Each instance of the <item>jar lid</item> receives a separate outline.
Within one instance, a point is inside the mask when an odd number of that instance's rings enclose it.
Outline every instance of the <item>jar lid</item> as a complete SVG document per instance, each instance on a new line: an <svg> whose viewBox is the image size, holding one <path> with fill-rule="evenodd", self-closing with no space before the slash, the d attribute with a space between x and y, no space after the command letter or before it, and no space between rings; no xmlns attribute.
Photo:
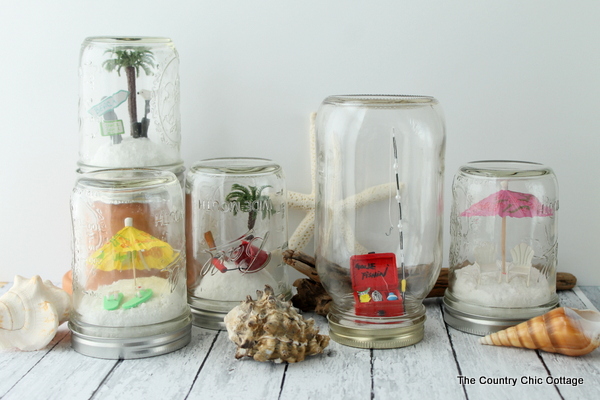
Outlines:
<svg viewBox="0 0 600 400"><path fill-rule="evenodd" d="M365 324L364 327L351 326L342 324L335 316L330 313L327 318L329 322L329 335L331 339L343 345L359 348L384 349L406 347L420 342L424 336L424 325L426 317L424 312L415 318L394 325L380 324Z"/></svg>
<svg viewBox="0 0 600 400"><path fill-rule="evenodd" d="M558 306L558 297L554 296L553 300L548 303L541 306L516 309L504 309L507 313L507 317L493 317L485 315L476 311L477 307L464 305L447 291L443 297L444 319L447 324L456 329L468 333L483 336L511 327L528 320L534 317L545 313ZM479 308L485 309L484 306Z"/></svg>
<svg viewBox="0 0 600 400"><path fill-rule="evenodd" d="M172 330L159 334L154 335L140 336L140 327L132 327L131 329L117 328L132 334L128 337L102 337L90 333L88 327L71 320L68 325L72 333L72 347L77 352L90 357L105 359L136 359L156 356L166 354L181 349L191 342L192 319L190 313L185 313L180 317L165 323L167 329L172 327Z"/></svg>

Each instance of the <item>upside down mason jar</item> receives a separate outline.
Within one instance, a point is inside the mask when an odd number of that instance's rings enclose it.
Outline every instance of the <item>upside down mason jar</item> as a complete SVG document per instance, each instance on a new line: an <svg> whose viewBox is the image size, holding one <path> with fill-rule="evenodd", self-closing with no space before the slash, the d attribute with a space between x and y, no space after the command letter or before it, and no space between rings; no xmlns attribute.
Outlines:
<svg viewBox="0 0 600 400"><path fill-rule="evenodd" d="M69 324L72 334L72 347L84 355L100 358L119 359L139 358L163 354L184 347L191 340L191 315L186 299L185 270L185 244L183 195L179 181L172 172L157 170L122 169L98 171L80 174L71 197L71 206L73 226L73 310Z"/></svg>
<svg viewBox="0 0 600 400"><path fill-rule="evenodd" d="M271 160L255 158L218 158L200 161L194 164L187 173L186 184L187 281L189 302L192 312L194 325L210 329L223 329L225 315L249 295L255 296L257 290L264 290L266 285L272 287L276 295L283 294L286 299L291 298L291 289L288 282L287 267L283 260L282 253L287 247L287 235L286 190L283 169Z"/></svg>
<svg viewBox="0 0 600 400"><path fill-rule="evenodd" d="M546 312L558 305L556 290L558 185L552 169L538 163L515 161L479 161L463 165L455 175L452 188L453 200L450 225L451 241L449 259L449 285L444 297L445 321L456 329L471 333L484 335L512 326Z"/></svg>
<svg viewBox="0 0 600 400"><path fill-rule="evenodd" d="M80 83L79 118L80 145L78 166L80 172L111 168L157 168L174 172L183 183L183 162L180 156L180 123L179 56L171 39L162 37L88 37L82 44L79 67Z"/></svg>
<svg viewBox="0 0 600 400"><path fill-rule="evenodd" d="M317 204L315 238L317 270L321 281L333 300L328 317L331 338L342 344L362 348L387 348L407 346L420 341L424 333L425 308L422 302L433 286L439 274L442 260L443 184L445 141L445 127L439 104L434 98L423 96L332 96L324 100L317 114Z"/></svg>

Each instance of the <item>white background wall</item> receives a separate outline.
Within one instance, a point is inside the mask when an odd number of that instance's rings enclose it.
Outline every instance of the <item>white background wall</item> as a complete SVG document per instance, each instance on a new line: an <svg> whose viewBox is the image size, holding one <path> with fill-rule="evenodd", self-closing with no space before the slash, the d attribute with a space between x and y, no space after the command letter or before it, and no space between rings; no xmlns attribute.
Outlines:
<svg viewBox="0 0 600 400"><path fill-rule="evenodd" d="M78 149L78 57L81 43L86 36L109 35L171 36L180 52L182 153L187 166L198 159L222 156L252 156L272 158L284 166L290 191L308 192L310 188L308 136L309 116L327 95L356 93L424 94L436 97L443 105L447 127L445 248L447 255L450 190L453 175L463 162L482 159L514 159L540 162L552 166L560 182L559 243L559 270L574 273L582 285L600 285L600 177L600 2L593 0L561 1L542 0L444 1L355 1L347 0L257 1L58 0L3 2L0 17L0 120L0 280L11 280L15 274L59 280L71 263L69 197L74 183ZM290 232L294 229L302 214L290 217Z"/></svg>

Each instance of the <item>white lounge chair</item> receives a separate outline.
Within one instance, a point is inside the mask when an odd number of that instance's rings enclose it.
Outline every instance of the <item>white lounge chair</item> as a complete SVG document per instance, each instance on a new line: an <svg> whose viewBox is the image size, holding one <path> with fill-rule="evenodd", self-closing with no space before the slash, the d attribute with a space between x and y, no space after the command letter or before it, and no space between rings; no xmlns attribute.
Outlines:
<svg viewBox="0 0 600 400"><path fill-rule="evenodd" d="M479 285L481 278L481 274L487 272L492 272L499 273L498 268L496 256L496 247L494 243L486 242L476 248L475 248L474 252L477 266L479 270L479 275L477 284ZM501 274L498 274L498 283L501 279Z"/></svg>
<svg viewBox="0 0 600 400"><path fill-rule="evenodd" d="M533 249L529 245L525 243L521 243L513 248L511 251L512 259L512 263L508 269L509 279L510 282L510 275L522 275L527 276L527 287L530 283L530 279L532 264L532 260L534 253Z"/></svg>

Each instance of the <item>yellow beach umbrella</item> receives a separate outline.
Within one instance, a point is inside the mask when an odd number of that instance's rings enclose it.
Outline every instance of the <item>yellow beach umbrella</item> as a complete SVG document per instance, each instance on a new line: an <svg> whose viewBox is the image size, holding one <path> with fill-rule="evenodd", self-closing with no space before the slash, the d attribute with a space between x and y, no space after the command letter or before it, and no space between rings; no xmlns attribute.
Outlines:
<svg viewBox="0 0 600 400"><path fill-rule="evenodd" d="M94 269L106 272L132 270L135 290L139 289L134 297L121 306L122 293L114 292L104 298L104 309L109 310L114 310L120 307L124 309L136 307L151 298L153 293L152 289L143 289L137 286L136 275L136 270L148 270L152 269L163 270L176 260L179 255L169 244L156 238L149 234L133 227L133 218L126 218L124 222L125 226L110 238L108 242L92 254L88 259L88 264Z"/></svg>
<svg viewBox="0 0 600 400"><path fill-rule="evenodd" d="M137 229L132 226L133 222L132 218L125 218L125 227L120 230L104 245L95 252L88 258L88 262L92 267L103 271L126 270L133 269L135 275L135 270L159 269L163 269L173 262L177 257L179 253L172 248L168 243L162 241L143 231Z"/></svg>

